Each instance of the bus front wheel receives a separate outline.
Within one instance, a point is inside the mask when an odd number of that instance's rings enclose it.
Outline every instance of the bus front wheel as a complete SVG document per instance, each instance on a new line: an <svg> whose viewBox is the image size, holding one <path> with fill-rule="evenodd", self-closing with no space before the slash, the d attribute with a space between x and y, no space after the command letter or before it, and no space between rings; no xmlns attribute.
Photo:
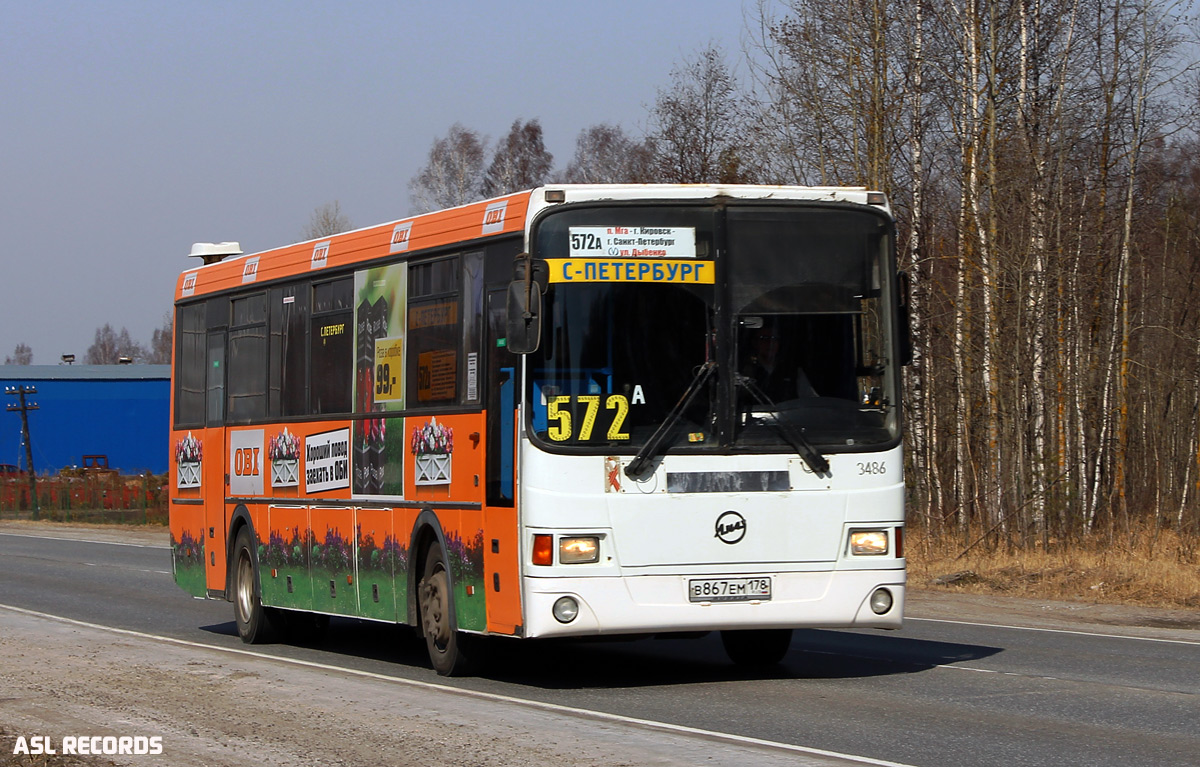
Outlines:
<svg viewBox="0 0 1200 767"><path fill-rule="evenodd" d="M422 631L432 665L439 674L445 676L457 676L469 673L471 668L470 648L472 638L457 631L453 613L452 585L443 550L439 543L432 543L427 550L422 577L418 589L418 598Z"/></svg>
<svg viewBox="0 0 1200 767"><path fill-rule="evenodd" d="M781 662L789 649L792 637L792 629L760 629L756 630L721 630L722 643L729 658L737 665L751 667L763 667L775 665Z"/></svg>
<svg viewBox="0 0 1200 767"><path fill-rule="evenodd" d="M254 548L253 537L248 527L243 527L237 534L234 553L233 589L236 625L239 635L244 643L255 644L271 641L274 636L274 627L271 614L261 603L258 581L258 571Z"/></svg>

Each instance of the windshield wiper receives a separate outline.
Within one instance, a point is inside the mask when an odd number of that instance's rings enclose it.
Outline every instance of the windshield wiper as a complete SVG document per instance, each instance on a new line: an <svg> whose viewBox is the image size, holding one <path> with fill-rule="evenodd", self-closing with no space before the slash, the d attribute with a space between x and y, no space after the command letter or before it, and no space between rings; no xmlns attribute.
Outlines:
<svg viewBox="0 0 1200 767"><path fill-rule="evenodd" d="M635 456L625 469L625 475L636 482L642 476L668 434L678 422L704 384L716 369L716 362L707 361L702 364L693 380L671 411Z"/></svg>
<svg viewBox="0 0 1200 767"><path fill-rule="evenodd" d="M774 425L810 468L819 477L831 476L829 463L804 435L802 429L780 419L777 405L762 391L753 378L741 375L735 375L735 382L744 388L758 403L770 410L769 422Z"/></svg>

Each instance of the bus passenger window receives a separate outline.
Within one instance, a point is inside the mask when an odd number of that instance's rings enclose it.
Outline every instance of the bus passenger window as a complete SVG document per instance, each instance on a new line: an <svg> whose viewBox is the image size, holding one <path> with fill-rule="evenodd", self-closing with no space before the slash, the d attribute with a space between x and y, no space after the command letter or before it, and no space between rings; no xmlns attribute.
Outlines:
<svg viewBox="0 0 1200 767"><path fill-rule="evenodd" d="M176 337L175 346L175 428L203 425L205 418L205 380L207 355L206 344L205 303L198 303L178 308L175 326Z"/></svg>
<svg viewBox="0 0 1200 767"><path fill-rule="evenodd" d="M459 348L462 338L458 291L459 273L457 256L410 266L407 341L408 388L406 395L409 405L451 404L458 401L459 361Z"/></svg>
<svg viewBox="0 0 1200 767"><path fill-rule="evenodd" d="M232 300L233 317L228 339L226 421L231 422L245 422L265 418L267 414L267 334L266 330L267 312L266 293L243 297Z"/></svg>
<svg viewBox="0 0 1200 767"><path fill-rule="evenodd" d="M348 278L314 286L310 340L310 409L313 414L350 413L352 404L353 358L353 314L351 310L353 287L352 279Z"/></svg>

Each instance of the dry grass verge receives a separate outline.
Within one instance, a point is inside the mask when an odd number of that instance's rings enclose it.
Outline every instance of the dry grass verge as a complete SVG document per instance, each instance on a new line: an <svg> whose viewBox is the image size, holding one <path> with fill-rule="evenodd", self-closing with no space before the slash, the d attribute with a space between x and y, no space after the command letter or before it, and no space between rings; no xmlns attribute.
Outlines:
<svg viewBox="0 0 1200 767"><path fill-rule="evenodd" d="M968 550L960 535L933 535L912 526L906 532L906 553L911 587L967 593L1000 594L1034 598L1122 604L1181 609L1200 609L1200 538L1181 535L1173 531L1136 530L1115 540L1101 533L1077 542L1052 542L1048 551L1039 545L1029 548L976 545Z"/></svg>

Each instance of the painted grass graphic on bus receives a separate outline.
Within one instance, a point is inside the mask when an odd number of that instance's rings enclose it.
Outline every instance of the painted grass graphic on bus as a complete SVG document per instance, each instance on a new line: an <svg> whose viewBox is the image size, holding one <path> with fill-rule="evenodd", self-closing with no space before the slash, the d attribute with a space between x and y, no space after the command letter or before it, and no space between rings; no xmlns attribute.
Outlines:
<svg viewBox="0 0 1200 767"><path fill-rule="evenodd" d="M277 607L318 611L390 621L406 621L408 578L410 552L403 542L386 533L381 541L376 538L376 533L359 525L354 539L346 538L337 527L327 527L324 538L319 540L311 529L301 530L297 525L283 532L272 530L265 544L260 541L258 550L262 583L261 591L264 604ZM476 530L465 539L455 530L445 531L447 566L454 583L456 613L459 629L481 631L486 629L486 603L483 567L483 531ZM203 594L202 552L199 584ZM289 592L287 579L292 578Z"/></svg>
<svg viewBox="0 0 1200 767"><path fill-rule="evenodd" d="M481 631L486 629L486 614L483 566L483 534L481 529L464 541L455 530L445 531L447 567L451 574L454 584L456 617L459 629Z"/></svg>
<svg viewBox="0 0 1200 767"><path fill-rule="evenodd" d="M358 588L361 613L363 617L396 620L398 614L403 619L406 615L407 574L409 554L406 546L388 533L381 544L376 542L374 531L365 531L358 525Z"/></svg>
<svg viewBox="0 0 1200 767"><path fill-rule="evenodd" d="M295 526L286 534L274 530L270 531L268 542L264 544L260 539L258 549L261 583L262 602L273 606L306 609L312 609L312 586L309 574L309 548L307 537L312 532L306 529L303 537L299 527ZM291 589L287 582L291 577Z"/></svg>
<svg viewBox="0 0 1200 767"><path fill-rule="evenodd" d="M188 593L197 596L206 596L206 579L204 563L205 552L203 536L195 538L188 529L181 532L181 539L177 541L172 533L170 539L176 583Z"/></svg>
<svg viewBox="0 0 1200 767"><path fill-rule="evenodd" d="M355 615L359 613L357 593L353 585L354 565L353 540L344 536L339 528L327 526L322 541L318 542L310 529L310 568L313 590L313 609L323 612Z"/></svg>
<svg viewBox="0 0 1200 767"><path fill-rule="evenodd" d="M288 537L272 529L267 544L258 543L263 602L274 606L314 610L322 612L352 615L358 615L358 600L353 583L354 565L353 553L354 541L344 536L338 528L326 527L323 539L318 540L312 529L301 530L295 525ZM291 576L290 592L287 584Z"/></svg>

